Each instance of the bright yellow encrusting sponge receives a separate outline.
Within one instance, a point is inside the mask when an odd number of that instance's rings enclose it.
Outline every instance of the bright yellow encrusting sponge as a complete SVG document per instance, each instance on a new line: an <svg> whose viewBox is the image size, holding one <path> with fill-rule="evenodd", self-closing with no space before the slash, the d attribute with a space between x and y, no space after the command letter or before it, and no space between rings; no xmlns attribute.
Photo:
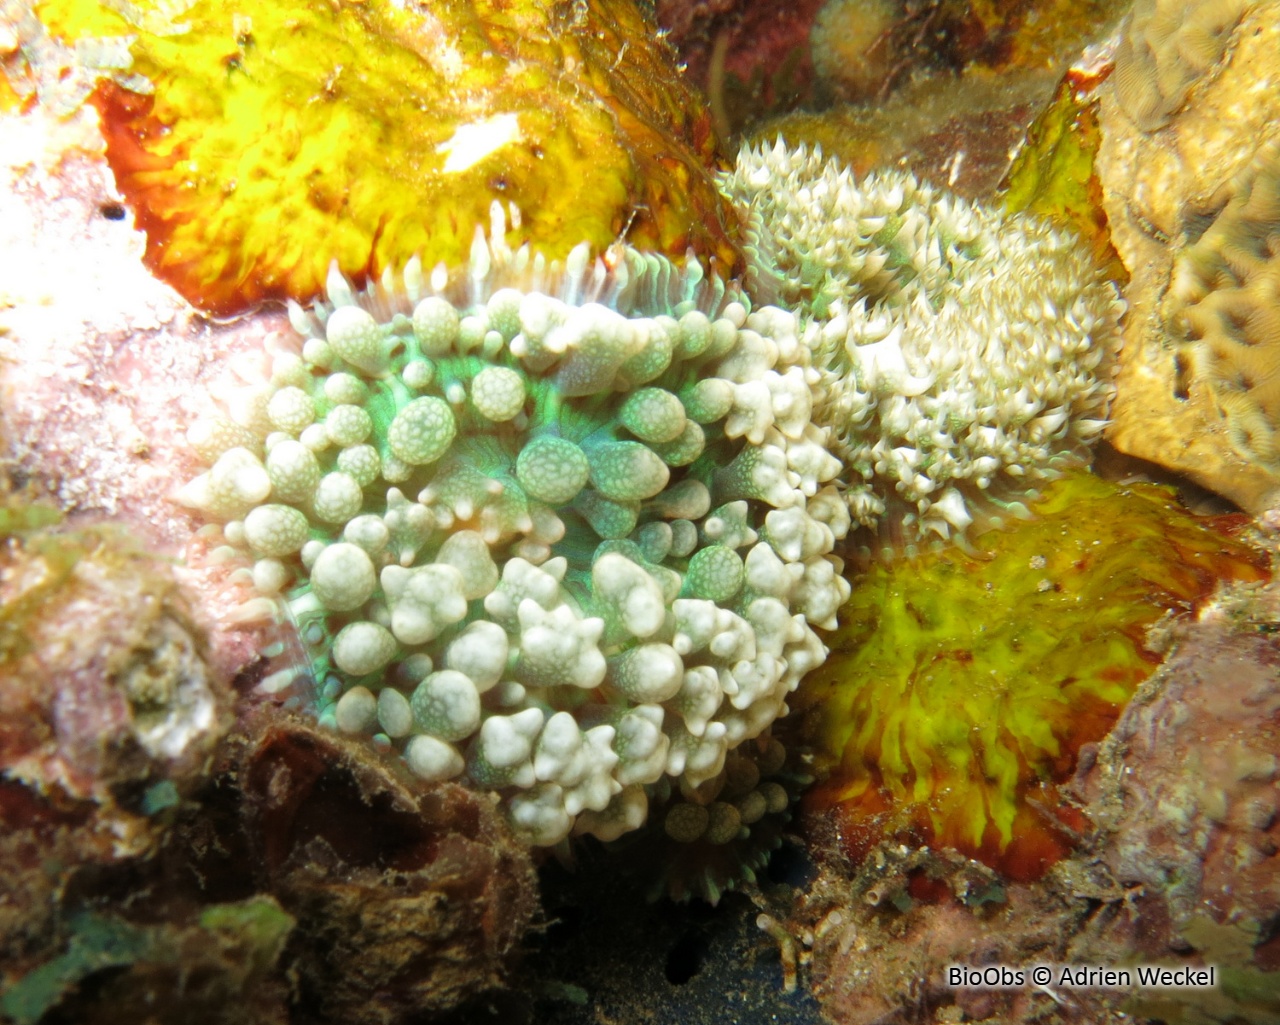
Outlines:
<svg viewBox="0 0 1280 1025"><path fill-rule="evenodd" d="M631 3L562 5L536 0L438 5L250 0L234 7L204 2L187 8L161 0L115 5L121 16L87 0L44 0L36 12L50 33L64 40L132 36L133 72L154 87L149 95L104 81L96 95L118 184L148 235L147 264L191 300L214 313L241 310L265 298L311 299L321 292L331 259L353 279L364 280L417 255L427 264L465 265L476 226L488 227L491 202L513 203L527 215L511 241L531 241L552 258L585 240L601 251L625 232L631 243L681 258L689 245L730 271L738 257L724 229L725 208L707 174L713 151L707 114L678 76L672 55Z"/></svg>
<svg viewBox="0 0 1280 1025"><path fill-rule="evenodd" d="M1052 484L1033 508L1036 519L980 538L976 555L952 548L917 559L872 567L855 585L827 661L804 680L798 699L815 719L816 742L832 772L816 800L838 806L845 841L857 849L904 831L988 861L1015 877L1035 877L1066 850L1066 842L1052 816L1063 817L1053 787L1071 774L1080 745L1102 738L1137 685L1149 675L1159 658L1146 647L1146 629L1169 610L1184 610L1210 593L1221 578L1256 580L1264 576L1257 555L1183 511L1165 490L1151 486L1122 487L1079 473Z"/></svg>

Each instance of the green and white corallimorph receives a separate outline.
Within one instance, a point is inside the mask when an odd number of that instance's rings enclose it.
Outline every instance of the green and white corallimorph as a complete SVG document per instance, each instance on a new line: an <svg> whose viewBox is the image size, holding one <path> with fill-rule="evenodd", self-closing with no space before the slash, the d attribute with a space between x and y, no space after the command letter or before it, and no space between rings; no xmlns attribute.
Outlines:
<svg viewBox="0 0 1280 1025"><path fill-rule="evenodd" d="M826 657L812 626L830 627L849 590L832 546L849 529L849 516L832 483L840 467L810 415L815 374L791 313L768 306L754 311L691 259L685 268L621 247L595 262L581 246L561 266L504 245L505 215L495 204L492 243L478 232L469 268L424 276L417 264L358 295L335 271L324 304L289 312L298 340L271 355L268 383L238 391L225 418L193 426L190 441L211 468L183 489L182 500L223 522L226 541L253 556L253 579L265 595L285 595L313 663L322 721L400 751L413 772L428 780L461 779L502 793L512 826L534 844L553 845L575 831L612 839L645 821L649 789L665 777L694 788L722 774L728 752L768 732L801 677Z"/></svg>
<svg viewBox="0 0 1280 1025"><path fill-rule="evenodd" d="M756 298L802 311L804 340L822 377L815 391L814 421L833 429L835 450L846 463L841 483L853 520L911 543L932 536L962 536L976 517L990 524L1064 464L1080 460L1105 426L1124 305L1077 236L1029 216L1011 215L973 204L898 172L876 173L857 181L846 167L808 148L788 149L780 139L773 147L743 148L733 171L722 176L722 188L747 216L750 291Z"/></svg>
<svg viewBox="0 0 1280 1025"><path fill-rule="evenodd" d="M725 893L754 883L775 849L779 848L794 804L813 778L803 769L804 759L790 752L775 737L743 744L728 756L722 774L696 788L663 781L654 788L654 814L662 826L633 841L623 840L634 853L634 861L651 880L648 890L651 900L664 894L681 903L695 897L716 905Z"/></svg>

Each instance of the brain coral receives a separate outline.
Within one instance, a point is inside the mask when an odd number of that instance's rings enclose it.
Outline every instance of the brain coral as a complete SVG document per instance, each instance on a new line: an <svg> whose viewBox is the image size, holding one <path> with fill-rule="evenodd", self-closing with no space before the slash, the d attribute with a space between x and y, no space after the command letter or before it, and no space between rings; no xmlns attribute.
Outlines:
<svg viewBox="0 0 1280 1025"><path fill-rule="evenodd" d="M1196 245L1233 193L1234 183L1280 135L1280 1L1249 0L1219 62L1201 78L1162 128L1147 133L1138 129L1120 107L1110 85L1096 91L1101 139L1095 162L1112 240L1132 279L1124 292L1133 312L1127 319L1107 442L1123 453L1159 464L1221 494L1249 512L1266 515L1280 503L1280 472L1244 454L1233 440L1230 419L1192 366L1173 296L1174 265L1189 247Z"/></svg>
<svg viewBox="0 0 1280 1025"><path fill-rule="evenodd" d="M826 663L807 678L797 699L811 713L831 776L814 796L819 804L836 804L845 842L856 851L899 833L954 847L1018 878L1035 878L1069 847L1056 816L1064 810L1055 786L1070 776L1080 746L1104 737L1135 688L1159 663L1146 631L1168 611L1183 612L1211 594L1220 579L1263 580L1265 560L1244 544L1184 511L1165 489L1147 485L1119 486L1079 472L1051 484L1033 507L1037 517L978 540L975 554L951 548L887 565L876 563L857 583Z"/></svg>
<svg viewBox="0 0 1280 1025"><path fill-rule="evenodd" d="M1249 5L1248 0L1137 0L1119 35L1115 53L1114 88L1120 106L1138 129L1149 132L1163 127L1186 100L1196 82L1217 65L1225 53L1235 29Z"/></svg>
<svg viewBox="0 0 1280 1025"><path fill-rule="evenodd" d="M600 250L625 233L633 244L680 257L689 245L729 269L739 258L724 226L730 220L707 169L715 155L708 112L680 77L672 52L632 0L470 2L442 4L252 0L234 5L146 0L104 4L80 0L43 0L34 7L50 36L92 56L110 42L113 62L129 73L101 83L95 96L116 180L147 234L146 262L153 271L204 310L229 314L271 297L308 301L322 291L331 258L347 276L364 281L419 254L427 265L465 263L473 232L494 200L514 201L527 213L518 234L557 258L584 239ZM564 187L590 179L590 189Z"/></svg>
<svg viewBox="0 0 1280 1025"><path fill-rule="evenodd" d="M780 139L774 147L743 148L734 171L722 177L722 189L747 211L748 282L758 297L798 306L814 318L805 336L821 374L814 409L815 422L832 427L846 470L842 481L853 519L896 540L962 534L977 516L994 520L993 504L1025 497L1035 484L1083 457L1102 429L1114 389L1111 380L1123 303L1075 235L1030 217L998 213L920 183L910 175L881 172L856 181L846 168L804 147L790 151Z"/></svg>
<svg viewBox="0 0 1280 1025"><path fill-rule="evenodd" d="M1178 358L1184 389L1194 382L1205 384L1227 424L1231 441L1243 457L1275 471L1280 468L1280 294L1280 147L1272 144L1225 190L1226 199L1201 237L1178 255L1163 310L1175 338L1181 340Z"/></svg>
<svg viewBox="0 0 1280 1025"><path fill-rule="evenodd" d="M810 420L812 370L793 315L770 306L750 312L692 260L682 272L660 257L619 248L592 264L583 244L561 265L504 246L503 212L495 206L491 243L477 231L469 266L451 277L442 265L425 280L416 263L359 295L335 271L326 302L290 312L300 338L271 357L268 383L233 395L229 417L193 426L191 443L212 467L185 488L181 499L223 522L227 542L253 556L253 578L262 592L284 594L313 660L323 721L401 752L411 769L428 780L460 778L503 793L513 827L535 844L554 845L573 829L611 839L645 820L648 788L668 775L693 788L718 777L732 748L766 734L802 675L826 656L811 625L833 627L835 610L849 592L831 548L850 522L832 485L839 464Z"/></svg>

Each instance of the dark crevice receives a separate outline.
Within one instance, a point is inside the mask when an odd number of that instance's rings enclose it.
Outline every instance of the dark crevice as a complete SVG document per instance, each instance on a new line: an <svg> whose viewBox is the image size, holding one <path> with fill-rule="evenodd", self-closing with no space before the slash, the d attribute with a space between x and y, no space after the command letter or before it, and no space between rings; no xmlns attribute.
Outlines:
<svg viewBox="0 0 1280 1025"><path fill-rule="evenodd" d="M699 932L687 931L676 942L669 951L665 966L665 975L668 981L674 985L684 985L697 975L705 965L709 948L706 939Z"/></svg>

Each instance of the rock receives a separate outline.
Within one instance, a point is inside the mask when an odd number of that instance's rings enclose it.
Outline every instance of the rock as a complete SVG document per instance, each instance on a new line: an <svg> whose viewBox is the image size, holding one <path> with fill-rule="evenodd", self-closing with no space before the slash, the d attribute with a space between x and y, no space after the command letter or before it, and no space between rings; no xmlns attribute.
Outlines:
<svg viewBox="0 0 1280 1025"><path fill-rule="evenodd" d="M1100 90L1100 120L1103 136L1096 167L1102 183L1113 243L1132 278L1126 293L1129 308L1117 385L1119 393L1107 438L1120 451L1173 469L1258 515L1280 504L1280 475L1266 464L1244 456L1233 441L1231 424L1202 375L1179 379L1179 337L1161 306L1181 254L1194 245L1225 204L1232 183L1280 133L1280 21L1276 2L1252 4L1241 16L1225 46L1214 46L1218 59L1178 89L1182 102L1160 101L1161 116L1140 115L1137 124L1118 99L1117 88L1108 82ZM1145 59L1132 70L1122 47L1113 83L1156 66ZM1127 84L1122 95L1144 95L1136 85Z"/></svg>

